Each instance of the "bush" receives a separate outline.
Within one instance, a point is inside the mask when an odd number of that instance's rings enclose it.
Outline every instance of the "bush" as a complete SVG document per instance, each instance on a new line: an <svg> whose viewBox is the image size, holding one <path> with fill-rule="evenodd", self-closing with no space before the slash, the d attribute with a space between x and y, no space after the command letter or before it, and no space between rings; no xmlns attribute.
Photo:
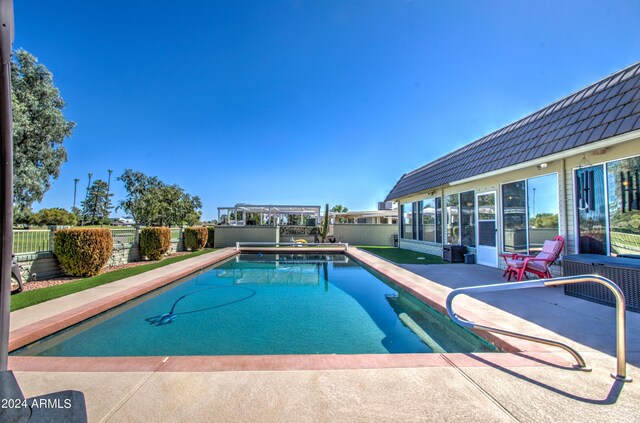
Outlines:
<svg viewBox="0 0 640 423"><path fill-rule="evenodd" d="M204 248L207 242L208 236L208 232L207 228L201 226L199 227L190 227L184 228L183 232L184 240L184 248L193 251L200 250Z"/></svg>
<svg viewBox="0 0 640 423"><path fill-rule="evenodd" d="M171 246L171 230L167 227L149 227L141 229L139 236L139 246L141 255L147 257L152 260L160 260L164 254L168 252Z"/></svg>
<svg viewBox="0 0 640 423"><path fill-rule="evenodd" d="M215 226L208 226L206 228L208 232L206 247L209 248L214 248L214 238Z"/></svg>
<svg viewBox="0 0 640 423"><path fill-rule="evenodd" d="M99 274L101 270L108 261L113 249L113 241L110 229L95 228L95 229L77 228L59 230L54 233L54 253L57 257L64 271L75 276L87 277Z"/></svg>

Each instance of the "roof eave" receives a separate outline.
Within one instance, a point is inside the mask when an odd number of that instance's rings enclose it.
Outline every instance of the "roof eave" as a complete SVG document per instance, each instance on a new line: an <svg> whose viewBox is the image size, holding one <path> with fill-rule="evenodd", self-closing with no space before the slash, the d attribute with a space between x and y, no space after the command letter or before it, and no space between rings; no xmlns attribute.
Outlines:
<svg viewBox="0 0 640 423"><path fill-rule="evenodd" d="M636 130L578 147L528 161L470 177L450 182L446 185L431 187L400 196L394 196L391 191L384 201L398 201L404 198L408 198L426 192L464 184L470 182L514 171L541 164L563 159L572 156L585 153L619 144L625 142L640 138L640 130Z"/></svg>

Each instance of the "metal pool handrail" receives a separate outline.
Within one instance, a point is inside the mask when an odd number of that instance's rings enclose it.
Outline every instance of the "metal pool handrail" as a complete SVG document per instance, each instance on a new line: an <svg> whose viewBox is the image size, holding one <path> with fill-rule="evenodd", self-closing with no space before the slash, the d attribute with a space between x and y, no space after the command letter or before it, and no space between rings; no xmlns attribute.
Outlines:
<svg viewBox="0 0 640 423"><path fill-rule="evenodd" d="M236 250L239 250L242 246L249 247L255 246L258 247L276 247L285 246L308 247L344 247L345 250L348 250L350 244L341 242L335 243L321 243L281 242L236 242Z"/></svg>
<svg viewBox="0 0 640 423"><path fill-rule="evenodd" d="M627 382L633 381L626 374L626 330L625 301L623 292L615 283L604 277L597 275L583 275L581 276L571 276L552 279L543 279L530 281L491 285L486 285L454 289L447 297L446 302L447 311L452 320L459 325L466 328L487 331L558 347L567 351L577 360L576 368L586 371L590 371L581 355L568 345L555 341L479 324L460 318L453 310L452 305L454 298L460 294L480 293L542 287L556 286L587 282L593 282L601 284L608 288L613 294L616 300L616 333L617 365L616 373L610 374L613 378Z"/></svg>

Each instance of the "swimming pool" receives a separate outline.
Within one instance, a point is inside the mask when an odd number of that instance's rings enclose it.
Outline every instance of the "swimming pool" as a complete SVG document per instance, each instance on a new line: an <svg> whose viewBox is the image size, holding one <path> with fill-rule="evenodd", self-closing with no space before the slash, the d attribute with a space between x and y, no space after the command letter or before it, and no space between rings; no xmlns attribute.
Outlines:
<svg viewBox="0 0 640 423"><path fill-rule="evenodd" d="M139 298L16 351L11 355L44 356L149 356L322 354L368 354L496 351L492 345L461 327L347 256L340 254L242 254L232 259Z"/></svg>

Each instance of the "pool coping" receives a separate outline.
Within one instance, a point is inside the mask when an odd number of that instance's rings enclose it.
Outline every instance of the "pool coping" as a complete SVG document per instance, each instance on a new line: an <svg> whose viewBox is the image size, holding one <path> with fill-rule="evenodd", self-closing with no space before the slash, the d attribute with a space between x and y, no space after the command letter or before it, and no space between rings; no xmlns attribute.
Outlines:
<svg viewBox="0 0 640 423"><path fill-rule="evenodd" d="M37 372L200 372L267 371L361 370L368 369L424 368L429 367L534 367L549 366L573 370L570 363L549 352L529 352L525 353L456 353L414 354L363 354L285 355L203 356L142 356L120 357L63 357L9 356L9 368L14 371Z"/></svg>
<svg viewBox="0 0 640 423"><path fill-rule="evenodd" d="M435 309L443 315L448 316L446 308L446 296L432 291L425 282L432 282L427 279L408 270L401 268L394 263L364 250L351 248L345 254L357 260L389 280L424 303ZM503 335L479 330L467 329L508 353L516 353L530 351L550 352L555 350L545 345ZM463 306L456 306L457 315L469 321L488 326L494 326L496 324L476 314ZM447 294L453 290L438 284Z"/></svg>
<svg viewBox="0 0 640 423"><path fill-rule="evenodd" d="M482 331L476 333L507 353L471 353L419 354L283 355L123 357L61 357L9 356L10 369L20 371L104 371L239 371L332 370L423 367L478 366L540 366L549 365L570 368L570 363L556 355L555 351L545 346ZM204 262L200 260L185 268L164 275L130 288L11 331L8 351L13 351L147 293L213 265L233 257L245 251L228 248L219 251ZM446 316L445 297L431 291L425 283L430 281L368 252L352 248L338 251L362 263ZM492 323L459 306L457 312L466 319L485 324ZM315 249L307 247L303 251L295 248L295 253L328 253L328 249ZM264 248L262 252L286 252L277 248Z"/></svg>

